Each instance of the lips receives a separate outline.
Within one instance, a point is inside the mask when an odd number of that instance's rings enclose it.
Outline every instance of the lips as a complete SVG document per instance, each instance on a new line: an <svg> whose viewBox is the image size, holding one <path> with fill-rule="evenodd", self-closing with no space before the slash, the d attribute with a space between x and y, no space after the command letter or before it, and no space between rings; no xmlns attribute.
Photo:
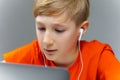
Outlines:
<svg viewBox="0 0 120 80"><path fill-rule="evenodd" d="M55 50L45 50L48 52L53 52L57 50Z"/></svg>
<svg viewBox="0 0 120 80"><path fill-rule="evenodd" d="M57 49L44 49L45 51L51 53L57 51Z"/></svg>

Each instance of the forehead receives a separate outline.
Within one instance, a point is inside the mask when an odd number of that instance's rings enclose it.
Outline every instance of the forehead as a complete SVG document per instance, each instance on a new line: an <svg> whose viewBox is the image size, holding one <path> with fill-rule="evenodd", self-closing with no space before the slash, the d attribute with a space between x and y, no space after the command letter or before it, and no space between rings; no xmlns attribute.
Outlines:
<svg viewBox="0 0 120 80"><path fill-rule="evenodd" d="M42 15L38 15L35 19L36 22L41 22L45 23L50 22L48 23L53 23L58 24L56 23L61 24L73 23L73 21L69 18L68 17L66 14L61 14L63 15L55 16L48 16Z"/></svg>

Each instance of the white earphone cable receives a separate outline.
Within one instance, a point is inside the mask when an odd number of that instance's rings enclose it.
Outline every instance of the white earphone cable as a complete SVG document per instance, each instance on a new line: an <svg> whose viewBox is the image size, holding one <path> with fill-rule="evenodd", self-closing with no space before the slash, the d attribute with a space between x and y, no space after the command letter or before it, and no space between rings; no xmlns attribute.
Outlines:
<svg viewBox="0 0 120 80"><path fill-rule="evenodd" d="M80 47L80 41L82 37L83 31L83 29L80 29L80 34L78 42L78 48L80 55L81 67L80 71L78 75L78 80L80 80L81 75L83 70L84 64L83 65L82 53Z"/></svg>
<svg viewBox="0 0 120 80"><path fill-rule="evenodd" d="M82 53L80 47L80 41L78 41L78 46L80 55L81 67L80 71L78 75L78 80L80 80L80 77L82 73L84 65L83 64Z"/></svg>

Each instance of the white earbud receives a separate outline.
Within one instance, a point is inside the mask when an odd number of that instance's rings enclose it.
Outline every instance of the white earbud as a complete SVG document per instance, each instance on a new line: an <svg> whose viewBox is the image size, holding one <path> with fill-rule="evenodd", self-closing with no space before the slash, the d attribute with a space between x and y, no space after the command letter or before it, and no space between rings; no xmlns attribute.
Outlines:
<svg viewBox="0 0 120 80"><path fill-rule="evenodd" d="M83 33L83 29L81 27L80 32L79 41L80 41Z"/></svg>

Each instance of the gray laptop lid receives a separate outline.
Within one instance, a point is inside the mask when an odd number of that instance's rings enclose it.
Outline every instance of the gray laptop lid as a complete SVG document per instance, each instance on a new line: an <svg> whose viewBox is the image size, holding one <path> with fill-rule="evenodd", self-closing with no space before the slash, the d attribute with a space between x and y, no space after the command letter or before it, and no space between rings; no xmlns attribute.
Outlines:
<svg viewBox="0 0 120 80"><path fill-rule="evenodd" d="M62 68L54 68L48 67L38 66L28 65L16 64L4 63L0 63L0 80L69 80L69 75L68 71Z"/></svg>

